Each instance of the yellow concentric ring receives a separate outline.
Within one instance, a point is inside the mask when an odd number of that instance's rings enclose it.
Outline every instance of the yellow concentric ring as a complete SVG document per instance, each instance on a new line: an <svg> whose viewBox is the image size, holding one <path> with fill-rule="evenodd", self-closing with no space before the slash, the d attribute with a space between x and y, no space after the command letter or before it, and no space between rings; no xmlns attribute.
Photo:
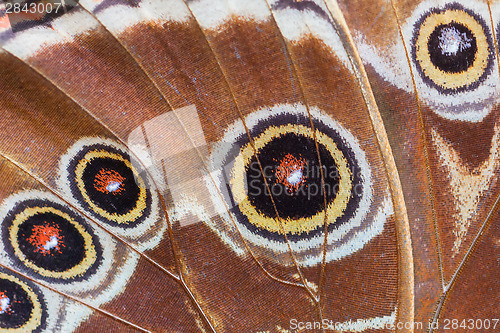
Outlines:
<svg viewBox="0 0 500 333"><path fill-rule="evenodd" d="M147 203L146 202L147 193L145 184L143 179L132 165L129 160L125 159L119 154L113 153L103 150L94 150L86 153L83 159L80 160L75 169L76 181L79 190L84 200L91 208L95 212L101 216L111 221L121 224L127 224L136 220L141 217L146 208ZM101 158L109 158L123 162L133 173L139 188L139 195L135 207L128 212L124 214L110 213L96 205L89 196L86 190L83 178L83 174L88 164L94 159L99 159Z"/></svg>
<svg viewBox="0 0 500 333"><path fill-rule="evenodd" d="M16 256L27 266L43 276L58 279L70 279L83 274L96 262L97 258L96 250L91 236L81 224L76 221L68 214L53 207L29 207L24 210L15 216L9 229L9 239ZM44 214L46 213L51 213L61 217L73 225L84 239L84 247L85 255L81 262L75 266L63 272L55 272L38 266L25 257L19 246L17 239L19 232L19 227L30 218L38 214Z"/></svg>
<svg viewBox="0 0 500 333"><path fill-rule="evenodd" d="M0 279L8 280L20 286L26 292L32 303L33 307L30 318L25 324L21 326L16 328L12 328L2 329L1 331L12 333L17 333L32 332L41 325L42 315L42 306L37 294L26 284L17 278L8 274L2 273L0 271Z"/></svg>
<svg viewBox="0 0 500 333"><path fill-rule="evenodd" d="M285 218L274 219L263 215L251 204L246 192L245 180L246 168L254 155L254 150L251 144L249 143L241 149L239 154L236 158L232 169L230 181L235 199L241 212L246 216L250 222L258 228L266 230L270 232L281 234L300 234L310 232L322 227L324 224L325 212L321 211L310 217L297 219ZM339 189L335 198L327 207L326 212L328 219L328 223L334 223L338 217L343 215L351 196L352 188L352 175L347 161L344 155L338 148L337 144L329 137L316 129L316 139L319 144L324 146L330 153L336 163L339 176ZM255 149L257 153L274 139L288 133L293 133L314 140L314 136L310 128L300 125L271 126L254 140Z"/></svg>
<svg viewBox="0 0 500 333"><path fill-rule="evenodd" d="M433 82L444 89L457 89L468 86L478 81L485 72L489 63L490 49L487 36L483 26L472 16L463 10L457 9L449 9L443 12L432 13L427 16L419 27L415 43L415 57L425 75ZM445 25L451 23L458 23L463 25L469 29L476 39L477 51L473 65L463 72L455 73L446 72L438 68L432 63L427 43L431 35L439 25Z"/></svg>

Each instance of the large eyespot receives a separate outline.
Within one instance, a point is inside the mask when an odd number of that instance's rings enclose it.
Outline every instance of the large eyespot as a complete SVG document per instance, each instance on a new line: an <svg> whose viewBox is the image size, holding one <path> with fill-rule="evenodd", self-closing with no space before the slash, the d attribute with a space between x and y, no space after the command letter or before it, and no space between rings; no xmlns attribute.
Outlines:
<svg viewBox="0 0 500 333"><path fill-rule="evenodd" d="M3 332L39 332L44 329L46 325L47 309L43 296L36 286L24 279L19 278L7 273L0 272L0 329Z"/></svg>
<svg viewBox="0 0 500 333"><path fill-rule="evenodd" d="M325 196L327 204L326 211L332 223L344 215L351 197L354 199L351 205L355 206L359 203L358 196L352 196L353 183L361 183L358 176L359 172L354 172L356 160L352 159L348 162L346 156L353 157L351 152L337 145L333 139L322 132L317 131L318 146L322 165L319 164L313 133L309 128L301 125L288 125L268 126L254 141L257 154L255 155L251 143L244 145L235 159L231 181L234 196L241 212L246 218L241 220L246 222L259 233L275 239L284 240L284 233L290 238L309 238L324 230ZM325 180L323 192L322 176Z"/></svg>
<svg viewBox="0 0 500 333"><path fill-rule="evenodd" d="M403 26L403 34L407 36L411 51L411 62L415 70L414 80L417 87L420 99L430 106L432 110L442 117L449 119L475 122L480 121L491 111L494 100L498 94L498 70L495 57L495 48L491 31L488 6L479 2L468 3L469 9L458 3L450 3L437 8L434 2L427 1L422 3L415 9L413 14Z"/></svg>
<svg viewBox="0 0 500 333"><path fill-rule="evenodd" d="M4 220L2 224L2 234L7 251L23 265L29 268L40 277L50 281L57 280L76 280L85 278L94 273L102 258L102 249L97 238L82 219L63 206L47 200L35 200L21 201L14 207Z"/></svg>
<svg viewBox="0 0 500 333"><path fill-rule="evenodd" d="M435 8L427 11L415 25L412 47L412 56L422 77L426 83L434 87L443 93L448 94L476 88L491 73L494 55L494 47L489 28L481 17L457 4L450 4L441 9Z"/></svg>
<svg viewBox="0 0 500 333"><path fill-rule="evenodd" d="M337 259L356 251L382 230L385 219L392 206L387 201L374 203L372 196L371 170L364 153L354 136L341 125L314 108L310 109L315 131L306 125L310 123L307 109L302 105L278 105L252 113L244 120L252 138L251 143L242 122L238 121L228 128L224 137L215 147L211 154L211 173L206 179L215 208L225 220L225 224L221 225L211 220L205 220L236 253L242 253L241 235L249 244L276 261L287 265L286 257L289 250L286 240L290 241L299 263L306 265L314 265L322 261L322 251L317 251L324 243L325 217L328 232L327 251L327 260ZM374 217L367 213L383 207ZM237 230L231 227L235 222Z"/></svg>
<svg viewBox="0 0 500 333"><path fill-rule="evenodd" d="M60 187L80 207L100 222L104 223L121 236L137 243L143 249L154 246L159 240L166 227L165 220L160 217L158 195L152 186L147 173L137 169L141 164L133 163L130 156L125 148L111 141L97 138L85 138L75 144L61 160L60 167Z"/></svg>

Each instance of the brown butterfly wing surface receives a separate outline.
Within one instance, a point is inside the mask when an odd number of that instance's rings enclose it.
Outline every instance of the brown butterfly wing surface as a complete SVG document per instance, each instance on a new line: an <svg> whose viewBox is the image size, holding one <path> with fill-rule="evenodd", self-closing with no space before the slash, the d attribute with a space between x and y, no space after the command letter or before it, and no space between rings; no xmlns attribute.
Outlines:
<svg viewBox="0 0 500 333"><path fill-rule="evenodd" d="M498 281L492 274L498 269L498 237L496 233L496 202L498 198L498 52L496 45L498 26L498 4L493 1L447 1L439 2L387 1L373 2L368 10L360 12L359 3L344 1L341 5L349 25L355 30L353 34L368 74L394 153L408 209L415 269L415 322L431 322L436 332L447 328L460 333L485 329L497 331L494 304L499 304Z"/></svg>
<svg viewBox="0 0 500 333"><path fill-rule="evenodd" d="M33 331L270 332L328 331L349 332L427 331L429 321L441 331L444 319L474 319L473 329L489 320L493 331L498 292L498 231L495 224L498 165L496 107L498 72L494 33L496 4L479 2L421 3L392 1L277 1L205 0L84 1L67 5L64 12L22 16L23 12L6 14L10 4L3 6L0 24L0 109L2 113L0 136L1 185L0 327L16 332Z"/></svg>

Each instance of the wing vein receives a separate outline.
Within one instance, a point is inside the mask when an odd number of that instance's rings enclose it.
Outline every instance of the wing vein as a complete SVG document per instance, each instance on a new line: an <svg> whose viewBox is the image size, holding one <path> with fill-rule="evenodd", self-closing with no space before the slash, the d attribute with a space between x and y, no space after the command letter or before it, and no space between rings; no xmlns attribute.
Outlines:
<svg viewBox="0 0 500 333"><path fill-rule="evenodd" d="M325 0L328 9L333 17L337 18L336 22L341 26L337 30L349 57L349 60L354 69L356 78L359 84L365 104L367 105L368 111L375 134L375 138L379 146L384 162L386 175L388 180L396 218L396 232L398 248L398 276L399 280L398 297L397 322L408 323L413 323L414 317L414 291L413 260L409 222L401 184L393 155L390 146L386 131L380 114L365 70L343 15L336 0ZM413 332L413 327L407 330Z"/></svg>
<svg viewBox="0 0 500 333"><path fill-rule="evenodd" d="M19 275L32 282L45 288L50 290L55 293L72 300L85 306L91 309L126 325L134 328L141 331L150 333L151 331L119 317L109 312L98 307L96 307L78 298L60 291L52 287L48 284L32 278L30 276L23 273L10 267L0 263L0 267L2 267L14 273Z"/></svg>

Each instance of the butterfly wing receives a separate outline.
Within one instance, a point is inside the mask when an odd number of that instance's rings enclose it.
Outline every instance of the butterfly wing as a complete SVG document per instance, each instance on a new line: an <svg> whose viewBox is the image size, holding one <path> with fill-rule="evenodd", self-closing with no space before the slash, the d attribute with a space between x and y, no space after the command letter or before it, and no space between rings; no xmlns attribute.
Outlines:
<svg viewBox="0 0 500 333"><path fill-rule="evenodd" d="M486 291L497 287L491 268L497 265L498 244L494 225L498 167L497 136L497 53L495 45L496 5L479 2L434 3L342 1L338 3L313 1L170 1L86 2L44 26L18 27L20 31L3 33L2 109L6 116L0 150L6 164L5 178L16 179L4 194L5 248L13 247L1 265L29 279L58 296L87 310L75 310L77 317L62 315L60 321L84 330L114 319L121 324L147 330L281 331L291 328L292 323L331 321L344 330L369 330L397 322L412 322L414 297L416 322L473 315L490 319L493 307L478 309L460 304L479 269L485 273L474 301L488 293L487 301L494 305L498 295ZM102 246L102 256L70 286L43 275L12 244L16 212L37 204L38 200L69 217ZM28 220L32 228L23 248L31 248L39 259L48 256L37 245L36 230L49 230L56 241L60 225ZM32 186L19 185L18 179L31 179ZM113 261L113 272L100 262ZM97 287L88 289L87 274Z"/></svg>
<svg viewBox="0 0 500 333"><path fill-rule="evenodd" d="M444 330L444 324L473 318L480 324L495 317L487 307L474 307L480 297L490 303L499 298L497 293L486 292L486 288L494 288L496 282L490 276L496 255L494 223L498 188L497 180L498 168L498 79L496 39L497 19L495 4L486 2L380 1L358 16L360 2L341 2L349 24L353 29L356 43L368 73L388 134L401 178L409 215L415 267L415 320L426 325L429 320L437 330L437 319L441 321L440 329ZM465 289L472 281L472 276L476 276L477 292ZM478 328L467 321L464 327L453 326L459 331ZM483 273L479 280L476 274L480 266ZM464 298L471 301L463 303Z"/></svg>

